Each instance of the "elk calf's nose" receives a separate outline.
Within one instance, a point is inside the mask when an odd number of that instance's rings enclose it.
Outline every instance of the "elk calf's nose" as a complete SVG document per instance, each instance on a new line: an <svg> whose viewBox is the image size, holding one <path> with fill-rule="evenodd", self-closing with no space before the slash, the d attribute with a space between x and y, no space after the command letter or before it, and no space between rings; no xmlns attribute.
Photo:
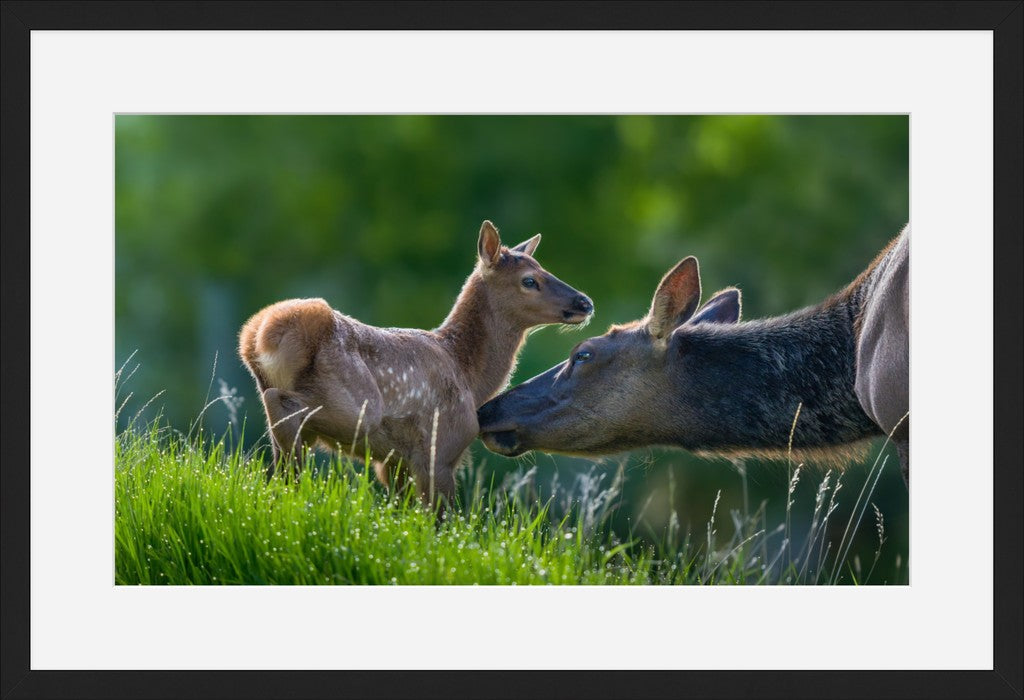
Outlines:
<svg viewBox="0 0 1024 700"><path fill-rule="evenodd" d="M592 301L587 296L580 294L574 299L572 304L573 310L583 313L591 313L594 308Z"/></svg>

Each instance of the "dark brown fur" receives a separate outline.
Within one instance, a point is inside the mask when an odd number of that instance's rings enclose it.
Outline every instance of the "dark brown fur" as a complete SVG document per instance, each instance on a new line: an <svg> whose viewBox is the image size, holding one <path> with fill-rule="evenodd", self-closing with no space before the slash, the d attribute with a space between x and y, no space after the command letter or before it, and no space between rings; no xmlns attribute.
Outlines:
<svg viewBox="0 0 1024 700"><path fill-rule="evenodd" d="M411 474L424 501L437 494L450 501L455 487L454 471L477 432L476 410L507 383L528 328L543 324L584 322L593 310L591 301L541 268L532 255L539 242L540 234L511 249L502 246L496 228L484 221L478 243L478 262L445 322L434 331L372 327L332 309L323 299L288 300L269 306L253 316L241 329L239 350L260 391L268 421L276 466L312 444L362 453L363 439L369 445L379 479L396 488ZM524 287L526 277L534 279L537 287Z"/></svg>

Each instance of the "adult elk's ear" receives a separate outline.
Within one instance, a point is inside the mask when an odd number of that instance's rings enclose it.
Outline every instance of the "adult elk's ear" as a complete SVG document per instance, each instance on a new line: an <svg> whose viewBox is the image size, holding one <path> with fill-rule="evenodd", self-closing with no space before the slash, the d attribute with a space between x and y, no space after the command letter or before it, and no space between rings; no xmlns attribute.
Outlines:
<svg viewBox="0 0 1024 700"><path fill-rule="evenodd" d="M485 266L492 267L498 262L500 255L501 243L498 231L490 220L485 220L482 224L480 229L478 243L478 254L481 261Z"/></svg>
<svg viewBox="0 0 1024 700"><path fill-rule="evenodd" d="M533 256L541 240L541 234L539 233L531 238L513 247L512 250L519 252L525 253L528 255Z"/></svg>
<svg viewBox="0 0 1024 700"><path fill-rule="evenodd" d="M664 339L677 327L688 320L692 316L698 305L701 293L698 263L696 257L690 256L681 261L664 276L656 290L648 316L647 327L652 337L658 340Z"/></svg>
<svg viewBox="0 0 1024 700"><path fill-rule="evenodd" d="M716 323L729 324L738 322L741 315L741 297L740 290L735 288L728 288L718 292L707 302L701 308L690 320L689 324L708 323Z"/></svg>

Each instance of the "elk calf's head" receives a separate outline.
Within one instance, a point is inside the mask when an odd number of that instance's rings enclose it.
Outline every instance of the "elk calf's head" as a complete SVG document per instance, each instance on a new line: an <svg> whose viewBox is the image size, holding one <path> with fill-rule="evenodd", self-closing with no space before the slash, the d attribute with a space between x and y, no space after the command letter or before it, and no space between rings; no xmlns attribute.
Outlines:
<svg viewBox="0 0 1024 700"><path fill-rule="evenodd" d="M589 319L595 308L587 296L566 284L544 269L533 257L541 239L540 233L511 248L503 247L498 232L490 221L485 221L481 227L478 242L478 263L476 272L487 289L493 312L513 320L517 325L528 326L558 323L579 324Z"/></svg>
<svg viewBox="0 0 1024 700"><path fill-rule="evenodd" d="M681 335L697 324L731 324L740 320L740 290L731 288L720 291L698 310L701 292L697 259L688 256L667 273L659 284L647 316L631 323L612 327L606 334L588 339L575 346L565 361L486 403L478 412L482 440L490 450L512 456L534 449L575 454L604 454L665 441L668 437L656 433L666 422L660 413L673 405L672 395L680 386L679 375L686 372L687 358L679 359Z"/></svg>

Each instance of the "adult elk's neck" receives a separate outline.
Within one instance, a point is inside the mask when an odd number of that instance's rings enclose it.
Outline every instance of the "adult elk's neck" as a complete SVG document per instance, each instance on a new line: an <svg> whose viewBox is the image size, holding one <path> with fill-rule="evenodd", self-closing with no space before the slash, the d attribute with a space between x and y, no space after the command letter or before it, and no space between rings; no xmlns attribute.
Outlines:
<svg viewBox="0 0 1024 700"><path fill-rule="evenodd" d="M495 308L487 283L475 272L466 282L447 318L435 332L442 347L451 354L473 393L477 409L505 386L514 368L517 356L525 339L526 328Z"/></svg>
<svg viewBox="0 0 1024 700"><path fill-rule="evenodd" d="M692 451L728 456L781 457L789 451L791 430L793 458L824 463L842 463L852 456L850 446L880 432L862 409L854 391L855 371L856 324L861 310L863 278L821 304L778 317L733 325L701 324L679 330L671 351L680 352L676 396L682 397L683 405L678 407L680 443Z"/></svg>

